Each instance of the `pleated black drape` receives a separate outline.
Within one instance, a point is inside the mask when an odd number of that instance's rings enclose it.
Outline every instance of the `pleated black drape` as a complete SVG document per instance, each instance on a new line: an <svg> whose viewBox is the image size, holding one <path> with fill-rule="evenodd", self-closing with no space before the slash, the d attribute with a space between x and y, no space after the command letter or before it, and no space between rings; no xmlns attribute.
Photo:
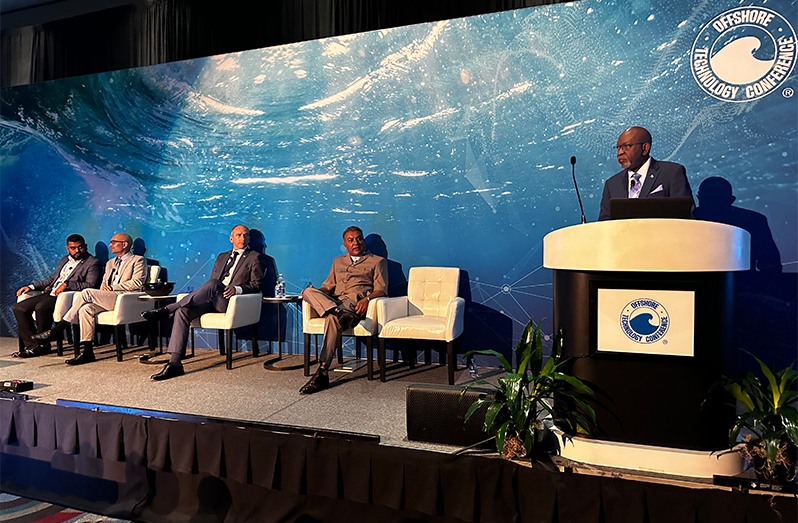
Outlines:
<svg viewBox="0 0 798 523"><path fill-rule="evenodd" d="M0 86L4 87L127 68L136 67L366 31L561 2L557 0L277 0L262 2L191 0L141 0L137 3L33 26L5 29L0 37Z"/></svg>

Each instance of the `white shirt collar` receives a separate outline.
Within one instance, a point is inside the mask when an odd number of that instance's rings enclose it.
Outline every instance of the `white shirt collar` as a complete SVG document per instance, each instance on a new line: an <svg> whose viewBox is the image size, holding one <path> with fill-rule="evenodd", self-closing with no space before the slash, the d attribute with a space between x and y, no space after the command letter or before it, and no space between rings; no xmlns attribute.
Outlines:
<svg viewBox="0 0 798 523"><path fill-rule="evenodd" d="M643 180L644 181L648 173L649 168L651 163L651 158L650 156L646 161L636 172L640 174L641 184ZM633 175L636 171L628 170L628 177L631 182L631 180Z"/></svg>

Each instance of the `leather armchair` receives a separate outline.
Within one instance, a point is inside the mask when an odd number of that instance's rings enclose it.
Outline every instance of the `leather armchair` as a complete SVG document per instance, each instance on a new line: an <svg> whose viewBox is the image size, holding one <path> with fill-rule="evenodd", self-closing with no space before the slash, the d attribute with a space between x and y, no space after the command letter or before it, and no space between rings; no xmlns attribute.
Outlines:
<svg viewBox="0 0 798 523"><path fill-rule="evenodd" d="M365 318L354 327L343 332L341 336L356 336L356 358L360 359L360 341L365 339L367 350L367 380L373 380L373 339L379 332L379 324L377 320L378 303L385 298L373 298L369 303ZM325 319L319 316L317 312L307 303L302 301L302 311L304 342L304 376L310 376L310 341L311 335L323 335ZM338 342L338 364L343 363L341 338Z"/></svg>
<svg viewBox="0 0 798 523"><path fill-rule="evenodd" d="M463 332L465 301L458 295L460 269L443 267L412 267L409 272L407 296L381 299L378 305L379 343L378 354L380 369L380 380L385 382L385 339L402 339L437 340L446 342L448 365L448 380L450 385L454 385L454 373L456 369L455 339Z"/></svg>
<svg viewBox="0 0 798 523"><path fill-rule="evenodd" d="M241 327L250 326L252 331L252 349L253 357L259 357L259 352L257 334L257 326L260 320L262 301L263 297L261 293L255 294L243 294L232 296L229 301L226 312L222 313L215 312L203 314L191 322L191 350L193 355L195 347L194 329L198 328L207 329L217 329L220 354L226 357L226 369L232 369L233 330ZM187 294L179 294L178 301L182 298Z"/></svg>

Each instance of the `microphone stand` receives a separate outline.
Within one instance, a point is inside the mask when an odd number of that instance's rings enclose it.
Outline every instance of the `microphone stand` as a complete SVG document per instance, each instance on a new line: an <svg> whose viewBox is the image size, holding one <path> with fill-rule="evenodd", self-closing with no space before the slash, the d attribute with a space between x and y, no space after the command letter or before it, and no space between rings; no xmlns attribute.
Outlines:
<svg viewBox="0 0 798 523"><path fill-rule="evenodd" d="M575 177L575 169L576 157L571 155L570 161L572 168L572 176L577 196L580 208L581 216L581 223L584 224L586 223L586 220L580 195Z"/></svg>

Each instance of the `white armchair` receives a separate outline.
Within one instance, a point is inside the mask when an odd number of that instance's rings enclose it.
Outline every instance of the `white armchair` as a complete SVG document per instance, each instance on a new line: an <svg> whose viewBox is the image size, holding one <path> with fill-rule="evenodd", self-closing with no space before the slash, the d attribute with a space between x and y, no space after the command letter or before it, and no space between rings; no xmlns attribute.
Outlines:
<svg viewBox="0 0 798 523"><path fill-rule="evenodd" d="M126 292L118 295L113 310L102 312L97 316L97 325L109 325L114 327L114 339L118 361L123 361L123 351L127 349L126 325L146 321L141 317L142 312L149 310L153 307L153 302L140 300L139 297L147 294L143 292ZM156 265L148 266L147 282L157 281L161 267ZM154 347L154 340L150 338L149 343L150 347Z"/></svg>
<svg viewBox="0 0 798 523"><path fill-rule="evenodd" d="M365 317L354 327L343 332L341 336L356 336L356 357L360 359L360 340L365 339L367 350L367 380L373 380L373 338L379 331L377 316L378 304L383 298L371 299ZM323 335L325 319L319 316L317 312L307 303L302 301L302 310L304 341L304 376L310 376L310 341L311 335ZM338 349L338 363L343 364L341 338L337 341Z"/></svg>
<svg viewBox="0 0 798 523"><path fill-rule="evenodd" d="M61 321L64 315L72 305L74 296L79 292L77 291L63 291L57 297L53 315L53 322L55 323ZM32 290L19 296L16 302L20 302L43 293L43 291ZM58 356L63 356L63 335L56 342ZM36 320L36 316L34 311L33 316L34 320ZM20 349L23 348L20 340ZM77 346L75 355L77 356Z"/></svg>
<svg viewBox="0 0 798 523"><path fill-rule="evenodd" d="M259 351L257 333L257 327L260 319L263 296L259 293L255 294L243 294L232 296L229 301L226 312L222 313L215 312L203 314L191 322L191 350L194 354L194 328L213 329L218 331L219 348L221 356L226 354L226 369L232 370L233 330L242 327L251 326L252 334L251 340L253 357L259 357ZM178 295L178 301L183 298L187 294Z"/></svg>
<svg viewBox="0 0 798 523"><path fill-rule="evenodd" d="M380 368L380 380L385 382L385 339L407 339L438 340L446 342L448 363L448 380L450 385L454 385L454 374L456 367L455 339L463 332L465 301L458 294L460 269L441 267L414 267L409 270L408 287L408 295L404 297L386 298L379 301L378 308L379 340L378 356Z"/></svg>

